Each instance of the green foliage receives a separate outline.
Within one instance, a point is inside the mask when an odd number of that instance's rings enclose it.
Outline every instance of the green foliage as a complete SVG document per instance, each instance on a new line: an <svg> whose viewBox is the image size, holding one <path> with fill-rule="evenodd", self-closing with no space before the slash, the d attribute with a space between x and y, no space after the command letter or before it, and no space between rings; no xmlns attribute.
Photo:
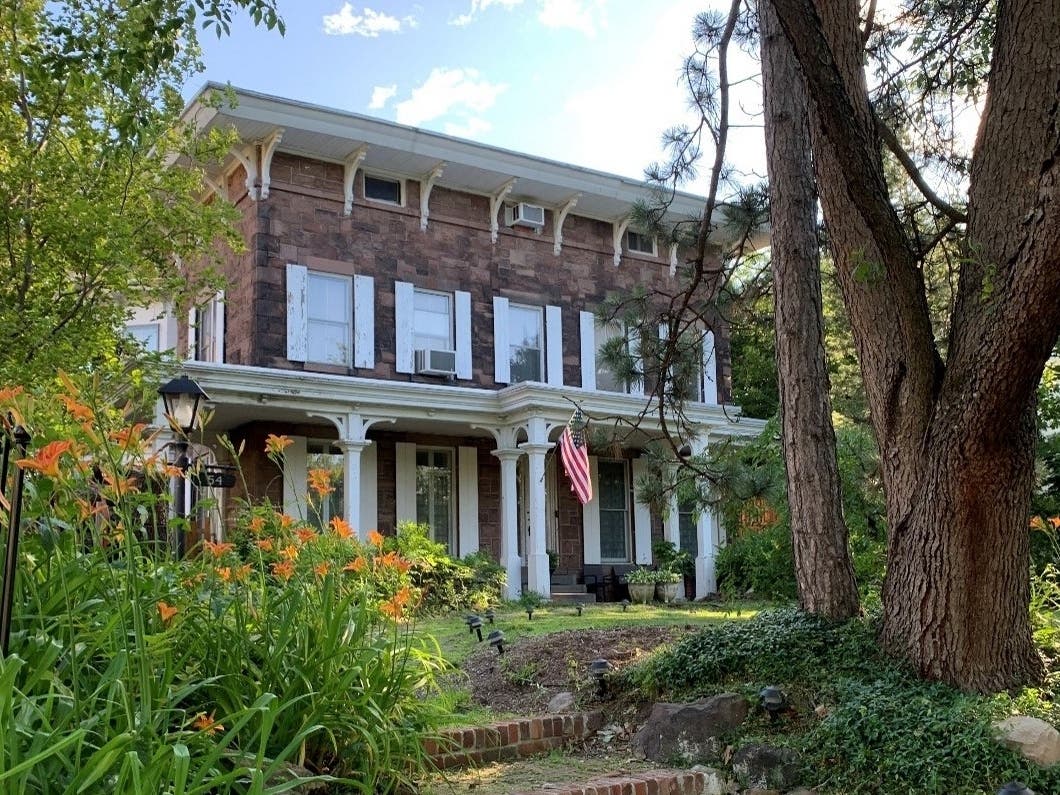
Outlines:
<svg viewBox="0 0 1060 795"><path fill-rule="evenodd" d="M654 584L659 582L658 576L659 572L648 567L637 567L625 574L626 582L630 584Z"/></svg>
<svg viewBox="0 0 1060 795"><path fill-rule="evenodd" d="M356 792L388 791L424 764L420 740L435 719L421 695L431 689L439 660L430 645L413 641L402 622L412 591L400 584L405 561L333 530L324 536L267 508L250 507L241 532L256 539L242 557L231 543L206 542L198 557L175 561L168 554L159 517L166 515L168 472L140 427L129 427L121 415L76 392L68 379L62 399L71 420L65 429L37 421L31 399L13 391L0 392L0 417L9 410L35 434L32 451L20 464L28 474L10 656L0 662L0 791L56 793L99 791L193 793L288 791L291 762L338 777Z"/></svg>
<svg viewBox="0 0 1060 795"><path fill-rule="evenodd" d="M791 531L786 525L777 523L763 530L748 531L733 539L719 551L717 558L717 579L721 592L731 598L740 598L752 594L759 598L788 600L795 599L797 595L794 569Z"/></svg>
<svg viewBox="0 0 1060 795"><path fill-rule="evenodd" d="M524 590L521 594L516 603L525 611L532 611L546 604L546 600L543 595L536 591L528 590Z"/></svg>
<svg viewBox="0 0 1060 795"><path fill-rule="evenodd" d="M693 556L687 551L679 550L673 542L666 540L659 540L652 544L652 558L660 570L673 572L685 577L695 576L695 562Z"/></svg>
<svg viewBox="0 0 1060 795"><path fill-rule="evenodd" d="M666 699L710 695L729 689L753 695L764 685L779 686L789 697L793 712L776 725L751 719L742 730L745 739L755 739L795 748L801 756L801 782L821 792L886 794L902 792L961 793L995 792L1006 780L1024 780L1037 792L1060 792L1060 769L1038 769L992 739L991 723L1012 713L1030 714L1056 720L1055 708L1036 691L987 697L967 695L944 685L923 682L882 654L876 641L876 621L867 619L835 624L791 608L768 610L747 621L714 625L661 651L626 674L624 684Z"/></svg>
<svg viewBox="0 0 1060 795"><path fill-rule="evenodd" d="M430 539L430 526L407 522L399 526L397 535L386 539L383 547L396 551L411 563L410 576L412 583L420 590L421 598L419 608L424 613L442 613L465 609L482 609L501 600L506 580L506 571L484 551L473 553L460 560L450 557L445 546Z"/></svg>

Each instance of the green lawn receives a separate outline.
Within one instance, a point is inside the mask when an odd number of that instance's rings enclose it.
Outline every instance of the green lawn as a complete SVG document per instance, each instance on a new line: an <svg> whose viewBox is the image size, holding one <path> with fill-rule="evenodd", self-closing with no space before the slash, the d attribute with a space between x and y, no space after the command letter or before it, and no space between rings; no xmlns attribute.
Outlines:
<svg viewBox="0 0 1060 795"><path fill-rule="evenodd" d="M580 617L573 606L551 605L535 609L532 621L515 603L497 608L496 625L483 624L483 637L492 629L503 629L507 643L526 637L537 636L566 630L645 626L685 625L702 626L724 621L749 619L766 606L764 602L731 602L725 603L666 605L654 603L646 605L631 605L625 612L618 603L599 603L586 605ZM416 635L434 637L444 657L458 667L478 645L475 635L469 632L464 620L465 612L447 616L421 619L417 621L414 631Z"/></svg>

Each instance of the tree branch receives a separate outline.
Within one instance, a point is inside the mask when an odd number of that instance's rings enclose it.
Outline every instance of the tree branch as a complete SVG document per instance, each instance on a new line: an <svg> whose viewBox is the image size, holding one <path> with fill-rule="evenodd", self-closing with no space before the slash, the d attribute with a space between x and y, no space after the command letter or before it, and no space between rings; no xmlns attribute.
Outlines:
<svg viewBox="0 0 1060 795"><path fill-rule="evenodd" d="M924 197L934 206L953 221L957 223L966 223L967 215L942 199L925 181L919 169L912 159L902 146L893 130L874 111L874 117L878 131L883 141L902 166L905 171Z"/></svg>

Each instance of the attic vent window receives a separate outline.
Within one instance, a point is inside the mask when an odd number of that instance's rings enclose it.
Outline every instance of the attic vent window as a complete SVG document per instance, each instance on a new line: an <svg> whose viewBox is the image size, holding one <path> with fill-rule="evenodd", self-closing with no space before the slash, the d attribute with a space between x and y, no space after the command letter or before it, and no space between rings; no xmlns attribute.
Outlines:
<svg viewBox="0 0 1060 795"><path fill-rule="evenodd" d="M365 175L364 182L365 199L385 202L398 205L402 205L402 196L401 181L382 177Z"/></svg>
<svg viewBox="0 0 1060 795"><path fill-rule="evenodd" d="M627 249L631 252L635 252L654 256L656 255L655 240L654 236L649 235L633 231L626 231L626 237Z"/></svg>

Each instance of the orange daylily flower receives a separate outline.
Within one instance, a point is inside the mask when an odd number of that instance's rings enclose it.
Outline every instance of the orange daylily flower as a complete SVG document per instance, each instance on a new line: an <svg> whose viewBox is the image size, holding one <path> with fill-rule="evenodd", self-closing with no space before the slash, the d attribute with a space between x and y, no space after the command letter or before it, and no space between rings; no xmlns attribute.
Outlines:
<svg viewBox="0 0 1060 795"><path fill-rule="evenodd" d="M295 560L299 554L298 546L292 544L285 547L279 551L279 554L291 561Z"/></svg>
<svg viewBox="0 0 1060 795"><path fill-rule="evenodd" d="M380 605L381 612L395 620L399 620L411 598L411 590L407 587L403 587L389 600Z"/></svg>
<svg viewBox="0 0 1060 795"><path fill-rule="evenodd" d="M1045 524L1040 516L1035 515L1030 518L1029 523L1030 529L1037 530L1045 530Z"/></svg>
<svg viewBox="0 0 1060 795"><path fill-rule="evenodd" d="M71 451L74 446L74 442L70 440L56 440L39 449L33 457L16 461L17 465L24 470L35 470L48 477L55 478L59 477L59 459L62 454Z"/></svg>
<svg viewBox="0 0 1060 795"><path fill-rule="evenodd" d="M1054 530L1060 530L1060 516L1054 516L1048 520L1052 526Z"/></svg>
<svg viewBox="0 0 1060 795"><path fill-rule="evenodd" d="M74 503L78 506L80 519L83 521L97 515L105 518L109 517L110 512L109 507L106 502L101 500L91 502L83 498L76 498Z"/></svg>
<svg viewBox="0 0 1060 795"><path fill-rule="evenodd" d="M204 549L214 556L219 558L234 549L234 544L227 542L216 542L205 540L203 543Z"/></svg>
<svg viewBox="0 0 1060 795"><path fill-rule="evenodd" d="M315 566L314 569L315 574L320 578L325 577L328 573L330 569L330 564L325 561Z"/></svg>
<svg viewBox="0 0 1060 795"><path fill-rule="evenodd" d="M64 405L68 413L76 420L82 422L92 422L95 418L94 412L91 408L80 403L75 399L67 395L59 395L59 399Z"/></svg>
<svg viewBox="0 0 1060 795"><path fill-rule="evenodd" d="M227 582L231 581L232 577L232 571L231 567L219 567L215 569L216 572L223 582Z"/></svg>
<svg viewBox="0 0 1060 795"><path fill-rule="evenodd" d="M333 517L330 522L330 525L333 530L340 538L349 539L354 536L354 532L351 526L342 517Z"/></svg>
<svg viewBox="0 0 1060 795"><path fill-rule="evenodd" d="M256 544L259 549L264 552L271 552L274 547L272 538L267 538L256 541Z"/></svg>
<svg viewBox="0 0 1060 795"><path fill-rule="evenodd" d="M316 468L308 471L307 475L309 487L321 497L326 496L334 491L334 487L331 480L331 474L329 470Z"/></svg>
<svg viewBox="0 0 1060 795"><path fill-rule="evenodd" d="M216 721L212 712L208 715L203 712L199 712L191 722L191 726L196 730L214 734L224 730L224 726Z"/></svg>
<svg viewBox="0 0 1060 795"><path fill-rule="evenodd" d="M343 567L343 571L361 572L366 568L367 564L366 560L362 557L358 557Z"/></svg>
<svg viewBox="0 0 1060 795"><path fill-rule="evenodd" d="M289 580L294 574L294 568L293 563L289 560L273 563L271 569L274 575L279 577L285 581Z"/></svg>
<svg viewBox="0 0 1060 795"><path fill-rule="evenodd" d="M252 570L251 564L244 564L236 569L233 576L239 581L245 580L250 574Z"/></svg>
<svg viewBox="0 0 1060 795"><path fill-rule="evenodd" d="M368 542L374 546L381 547L383 543L384 539L383 535L376 530L370 530L367 535Z"/></svg>
<svg viewBox="0 0 1060 795"><path fill-rule="evenodd" d="M253 516L250 521L248 527L251 533L256 535L260 534L265 527L265 519L261 516Z"/></svg>
<svg viewBox="0 0 1060 795"><path fill-rule="evenodd" d="M300 528L296 531L296 535L302 544L308 543L316 539L318 535L316 531L308 528Z"/></svg>
<svg viewBox="0 0 1060 795"><path fill-rule="evenodd" d="M411 565L408 561L402 558L395 552L391 551L383 555L378 556L375 561L377 566L393 568L399 571L404 572L408 571Z"/></svg>
<svg viewBox="0 0 1060 795"><path fill-rule="evenodd" d="M278 514L280 525L282 529L286 529L292 526L295 522L294 518L287 514L283 513Z"/></svg>
<svg viewBox="0 0 1060 795"><path fill-rule="evenodd" d="M147 426L143 423L137 423L132 426L113 431L108 434L109 438L123 446L135 444L139 444L142 440L142 435Z"/></svg>
<svg viewBox="0 0 1060 795"><path fill-rule="evenodd" d="M157 604L157 608L161 617L161 619L164 625L168 625L170 621L180 610L176 607L170 605L164 601L159 601Z"/></svg>
<svg viewBox="0 0 1060 795"><path fill-rule="evenodd" d="M272 455L281 454L285 448L293 444L293 440L285 435L277 435L269 433L266 438L265 449L266 453Z"/></svg>
<svg viewBox="0 0 1060 795"><path fill-rule="evenodd" d="M13 387L6 387L0 388L0 403L6 403L23 393L24 389L22 386L17 386Z"/></svg>

